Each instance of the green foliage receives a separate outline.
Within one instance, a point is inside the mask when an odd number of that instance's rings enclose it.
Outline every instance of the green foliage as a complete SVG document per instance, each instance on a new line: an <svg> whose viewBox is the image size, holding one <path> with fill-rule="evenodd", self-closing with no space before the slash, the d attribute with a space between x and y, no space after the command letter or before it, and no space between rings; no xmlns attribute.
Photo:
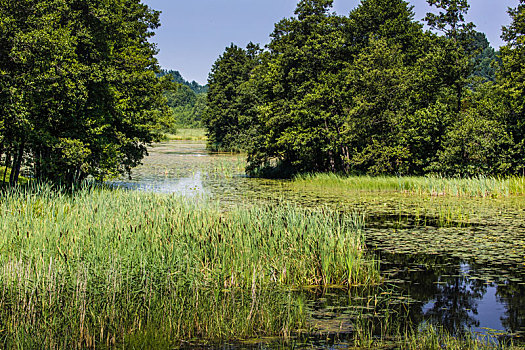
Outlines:
<svg viewBox="0 0 525 350"><path fill-rule="evenodd" d="M161 70L158 76L168 78L179 86L175 89L165 91L165 95L172 112L167 123L164 131L170 133L176 133L176 128L200 128L203 126L202 121L202 115L205 107L206 95L208 90L208 86L202 86L194 81L190 82L186 81L178 71L171 71Z"/></svg>
<svg viewBox="0 0 525 350"><path fill-rule="evenodd" d="M516 172L525 172L525 80L525 1L521 0L519 4L515 9L509 9L509 13L512 19L512 23L508 26L504 28L502 37L508 44L501 48L501 54L502 63L500 71L498 73L498 82L504 91L508 108L505 121L515 144L514 153L516 158L514 168Z"/></svg>
<svg viewBox="0 0 525 350"><path fill-rule="evenodd" d="M189 87L185 85L181 85L174 91L166 91L165 94L168 104L172 111L174 120L173 126L189 128L197 128L202 127L202 115L205 108L206 93L201 93L197 94Z"/></svg>
<svg viewBox="0 0 525 350"><path fill-rule="evenodd" d="M449 176L474 176L478 175L493 176L512 172L512 154L513 140L502 117L507 113L504 102L504 94L500 88L489 83L477 87L476 91L469 93L464 111L458 120L451 124L445 135L437 161L433 163L429 170Z"/></svg>
<svg viewBox="0 0 525 350"><path fill-rule="evenodd" d="M437 152L440 136L449 117L445 99L443 107L441 94L446 95L448 86L442 77L442 66L449 59L440 39L423 31L421 25L413 20L413 12L405 1L366 0L347 17L340 17L329 13L329 2L299 3L296 13L297 17L278 22L267 51L263 56L261 66L255 69L251 82L260 97L257 123L259 132L249 153L249 172L259 173L267 167L279 165L294 172L313 171L338 171L374 173L422 173ZM302 12L303 7L308 9L315 3L318 10ZM440 112L429 116L430 110Z"/></svg>
<svg viewBox="0 0 525 350"><path fill-rule="evenodd" d="M424 175L430 173L459 176L517 174L524 170L525 140L523 66L523 3L510 13L515 22L504 31L504 37L509 43L498 58L484 34L474 31L475 24L464 22L470 4L465 0L427 0L437 11L427 14L426 21L432 30L443 35L423 30L422 24L415 21L412 7L404 0L363 0L347 17L331 13L332 0L303 0L298 3L294 17L281 20L276 25L265 51L252 53L232 45L219 59L212 69L205 119L211 149L245 149L248 154L248 174L285 177L298 172L338 172L368 174Z"/></svg>
<svg viewBox="0 0 525 350"><path fill-rule="evenodd" d="M24 2L4 1L0 2L0 103L2 111L0 126L0 154L7 166L13 167L11 183L16 183L24 164L27 173L34 177L67 182L79 181L89 175L102 179L129 171L138 164L146 152L146 145L155 139L159 120L168 113L162 93L166 85L155 77L156 62L153 56L156 52L155 47L147 41L154 34L150 31L159 26L159 13L134 0L110 0L93 2L48 0L42 1L29 0Z"/></svg>
<svg viewBox="0 0 525 350"><path fill-rule="evenodd" d="M171 80L173 82L189 87L194 93L198 95L199 94L205 93L209 90L207 85L203 86L199 84L195 81L190 82L184 79L180 72L179 71L167 70L162 69L157 75L160 77L168 76Z"/></svg>
<svg viewBox="0 0 525 350"><path fill-rule="evenodd" d="M208 80L209 89L206 99L206 107L202 116L202 120L208 131L208 148L215 150L239 151L247 148L251 126L251 117L254 103L248 100L252 97L245 88L245 84L248 80L252 70L258 62L259 46L250 43L245 50L234 45L227 47L225 51L214 64Z"/></svg>
<svg viewBox="0 0 525 350"><path fill-rule="evenodd" d="M484 33L474 32L472 37L469 51L478 54L473 58L474 62L474 66L470 79L480 82L486 82L490 81L494 82L496 78L496 68L501 62L495 50L490 45Z"/></svg>

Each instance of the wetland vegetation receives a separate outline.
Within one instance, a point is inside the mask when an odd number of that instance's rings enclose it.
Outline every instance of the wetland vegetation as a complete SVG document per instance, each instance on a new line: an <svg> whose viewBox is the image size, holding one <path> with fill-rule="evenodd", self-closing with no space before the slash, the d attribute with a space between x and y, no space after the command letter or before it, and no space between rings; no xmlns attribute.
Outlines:
<svg viewBox="0 0 525 350"><path fill-rule="evenodd" d="M268 180L241 176L245 162L242 154L207 153L203 142L173 141L155 147L143 166L137 168L135 180L124 179L113 184L122 187L164 193L176 191L193 200L217 201L221 211L235 210L239 207L278 206L288 203L316 211L321 207L340 213L358 213L363 215L363 228L368 261L377 261L381 283L375 287L317 288L302 296L307 314L307 327L287 340L257 339L258 346L278 347L283 340L299 348L338 346L349 349L358 344L365 347L394 346L413 348L447 343L452 348L487 348L478 339L489 341L511 339L519 345L524 333L523 299L518 296L525 292L525 255L524 200L522 195L508 195L482 196L477 194L436 196L430 191L408 192L397 187L402 178L378 178L374 185L374 177L349 178L367 186L343 185L346 178L333 175L306 176L292 180ZM466 330L470 331L476 341L457 338ZM413 178L411 182L424 183L433 179ZM485 179L491 183L505 183L499 180ZM309 328L308 336L301 332Z"/></svg>
<svg viewBox="0 0 525 350"><path fill-rule="evenodd" d="M179 196L96 188L89 188L69 193L58 192L46 186L3 191L0 207L1 258L0 323L4 336L4 347L33 347L43 343L47 348L125 344L156 340L169 343L196 338L215 341L266 335L288 335L306 327L306 307L299 293L301 289L334 286L345 288L356 285L373 285L381 282L377 263L366 257L362 227L364 218L357 214L346 214L335 211L303 209L294 205L260 206L226 212L208 203L186 201Z"/></svg>
<svg viewBox="0 0 525 350"><path fill-rule="evenodd" d="M433 8L422 23L414 19L413 8L404 0L364 0L345 17L331 12L332 0L299 0L293 17L278 21L266 47L251 43L244 49L231 44L213 65L207 87L184 80L178 71L161 71L155 58L156 46L149 41L160 24L160 13L136 0L30 0L0 2L0 307L0 345L6 348L303 348L512 349L525 347L525 104L523 83L525 0L509 12L511 23L502 30L506 45L497 53L465 17L469 8L467 0L427 1Z"/></svg>

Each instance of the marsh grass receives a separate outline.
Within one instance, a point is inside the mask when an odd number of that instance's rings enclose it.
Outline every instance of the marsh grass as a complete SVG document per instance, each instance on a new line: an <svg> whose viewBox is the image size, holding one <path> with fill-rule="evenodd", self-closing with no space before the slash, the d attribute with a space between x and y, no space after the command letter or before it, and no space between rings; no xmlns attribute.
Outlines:
<svg viewBox="0 0 525 350"><path fill-rule="evenodd" d="M165 134L166 139L171 140L177 140L198 141L207 141L206 129L202 128L179 128L175 134Z"/></svg>
<svg viewBox="0 0 525 350"><path fill-rule="evenodd" d="M338 188L344 190L389 191L405 192L411 194L438 196L494 197L502 197L525 194L525 177L519 177L497 178L480 176L471 178L446 178L437 176L423 177L403 177L381 176L374 177L368 176L345 176L330 173L326 174L305 174L297 176L294 180L294 184L300 186L309 186L333 188Z"/></svg>
<svg viewBox="0 0 525 350"><path fill-rule="evenodd" d="M402 337L401 348L409 350L439 350L443 349L458 350L481 350L485 349L504 350L517 350L521 348L512 344L512 342L498 341L491 337L468 332L460 336L454 336L442 328L428 325L416 331L407 333Z"/></svg>
<svg viewBox="0 0 525 350"><path fill-rule="evenodd" d="M223 213L213 204L188 202L179 197L149 193L90 188L68 193L43 185L0 191L0 343L5 347L56 348L109 347L120 344L143 347L170 346L184 340L218 341L268 335L289 336L294 330L307 328L305 302L293 290L308 285L348 285L377 283L380 279L377 266L365 257L361 216L341 214L327 209L308 210L289 205L254 207Z"/></svg>

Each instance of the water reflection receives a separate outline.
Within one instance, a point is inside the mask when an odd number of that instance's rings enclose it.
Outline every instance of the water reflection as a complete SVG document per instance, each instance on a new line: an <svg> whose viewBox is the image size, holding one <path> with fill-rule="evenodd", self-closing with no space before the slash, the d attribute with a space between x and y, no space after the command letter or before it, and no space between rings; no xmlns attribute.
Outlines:
<svg viewBox="0 0 525 350"><path fill-rule="evenodd" d="M480 334L494 334L505 333L521 337L525 335L524 321L525 299L520 296L525 295L525 285L520 282L502 281L498 283L493 281L488 281L477 276L486 275L486 267L482 266L471 265L456 258L419 254L405 254L399 255L388 253L380 252L384 274L390 282L398 286L400 292L418 302L410 304L410 312L417 323L429 322L443 327L453 334L460 334L466 330L470 330ZM497 267L492 271L497 274ZM521 276L515 281L523 280Z"/></svg>
<svg viewBox="0 0 525 350"><path fill-rule="evenodd" d="M263 202L290 201L307 206L331 206L339 210L356 210L366 212L368 225L366 232L369 247L376 249L389 290L361 290L309 293L312 321L323 334L352 334L355 319L366 314L376 332L384 332L384 315L388 314L398 325L432 323L443 327L453 334L459 334L466 329L485 334L491 329L505 332L517 337L525 336L525 232L523 204L509 206L505 203L487 201L483 204L469 199L421 199L395 194L388 195L353 192L330 191L325 189L295 188L286 181L247 178L243 176L245 163L243 155L207 153L204 143L192 142L173 142L154 146L143 165L135 169L132 180L122 179L112 183L120 187L164 193L177 193L189 197L206 197L220 201L224 207ZM269 346L258 344L258 348Z"/></svg>

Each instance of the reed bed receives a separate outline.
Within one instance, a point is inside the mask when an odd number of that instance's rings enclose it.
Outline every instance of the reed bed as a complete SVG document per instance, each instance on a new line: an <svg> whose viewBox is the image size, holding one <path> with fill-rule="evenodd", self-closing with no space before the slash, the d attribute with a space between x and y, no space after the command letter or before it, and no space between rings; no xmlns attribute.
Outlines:
<svg viewBox="0 0 525 350"><path fill-rule="evenodd" d="M206 129L202 128L178 128L176 134L165 134L165 137L169 140L177 140L198 141L207 141Z"/></svg>
<svg viewBox="0 0 525 350"><path fill-rule="evenodd" d="M448 178L436 176L422 177L404 177L382 176L373 177L369 176L347 176L330 173L326 174L305 174L297 176L294 180L294 184L300 186L311 186L333 188L345 190L388 191L396 191L422 195L443 196L482 197L506 197L514 195L525 195L525 177L518 176L503 178L486 177L482 176L469 178Z"/></svg>
<svg viewBox="0 0 525 350"><path fill-rule="evenodd" d="M431 326L426 326L415 332L411 332L405 335L399 345L401 348L409 350L439 350L443 349L458 350L483 350L487 349L498 350L514 350L523 349L523 347L513 344L513 342L502 339L492 338L486 335L478 335L471 332L467 332L460 336L454 336L442 328L438 328Z"/></svg>
<svg viewBox="0 0 525 350"><path fill-rule="evenodd" d="M295 290L307 286L351 285L377 283L380 279L377 265L365 258L361 215L341 214L327 209L308 210L289 205L263 206L221 212L214 204L189 202L179 197L150 193L90 188L68 193L53 190L44 184L0 191L0 343L3 347L52 348L109 347L121 344L142 347L170 346L191 339L214 341L269 335L288 336L296 330L307 328L305 302Z"/></svg>

